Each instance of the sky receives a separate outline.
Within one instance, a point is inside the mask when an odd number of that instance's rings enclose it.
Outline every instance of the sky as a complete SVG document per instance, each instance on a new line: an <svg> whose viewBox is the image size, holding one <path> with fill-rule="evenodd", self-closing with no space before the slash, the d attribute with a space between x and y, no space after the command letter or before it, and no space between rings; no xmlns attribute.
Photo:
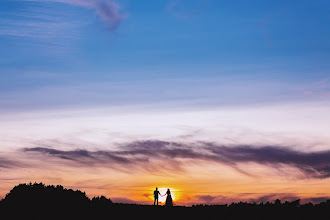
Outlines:
<svg viewBox="0 0 330 220"><path fill-rule="evenodd" d="M291 200L301 198L303 202L319 202L330 198L329 182L330 172L330 28L330 1L324 0L230 1L226 0L1 0L0 10L0 198L4 198L12 187L23 182L42 182L85 191L89 197L104 195L116 202L151 204L153 188L159 187L163 195L170 187L176 205L209 204L221 204L241 201L256 202L272 201L276 199Z"/></svg>

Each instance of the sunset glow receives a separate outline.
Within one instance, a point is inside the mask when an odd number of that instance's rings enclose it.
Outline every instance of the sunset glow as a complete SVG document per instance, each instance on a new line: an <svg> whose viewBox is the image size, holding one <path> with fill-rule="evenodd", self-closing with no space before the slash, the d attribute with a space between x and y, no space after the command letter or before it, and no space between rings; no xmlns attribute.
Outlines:
<svg viewBox="0 0 330 220"><path fill-rule="evenodd" d="M169 187L175 205L190 206L194 204L222 204L242 201L265 202L277 199L317 203L330 198L330 43L329 18L330 1L291 1L279 0L266 3L261 1L173 0L44 0L3 0L0 9L0 153L0 200L18 183L41 182L84 191L90 198L103 195L118 203L154 204L153 192L157 186L163 195ZM158 199L162 205L167 200L164 196Z"/></svg>

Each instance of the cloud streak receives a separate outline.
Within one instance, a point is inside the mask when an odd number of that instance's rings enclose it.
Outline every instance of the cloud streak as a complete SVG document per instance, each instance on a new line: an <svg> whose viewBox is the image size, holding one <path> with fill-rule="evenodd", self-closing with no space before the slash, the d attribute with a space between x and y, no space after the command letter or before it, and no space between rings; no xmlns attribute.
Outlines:
<svg viewBox="0 0 330 220"><path fill-rule="evenodd" d="M1 157L0 158L0 169L3 168L12 168L23 167L27 165L24 165L20 162L19 162L12 160L5 159Z"/></svg>
<svg viewBox="0 0 330 220"><path fill-rule="evenodd" d="M220 146L216 146L214 145L207 148L214 154L227 159L228 161L236 163L240 163L253 162L274 167L280 164L292 166L302 171L306 176L313 177L322 178L326 178L330 176L330 151L308 152L301 152L287 148L282 147L270 146L257 147L245 146L228 147Z"/></svg>
<svg viewBox="0 0 330 220"><path fill-rule="evenodd" d="M45 0L48 2L57 2L87 8L94 11L106 24L107 28L112 31L115 31L119 26L123 19L124 20L126 16L119 13L120 6L115 2L112 0ZM36 0L27 0L30 1L44 2L46 1Z"/></svg>
<svg viewBox="0 0 330 220"><path fill-rule="evenodd" d="M108 150L91 151L79 149L67 151L41 147L31 148L24 148L23 152L34 152L45 156L59 158L64 160L68 160L83 164L92 165L108 163L121 166L130 165L148 167L148 164L159 161L164 161L168 164L172 164L179 170L184 167L185 161L199 162L200 161L209 161L224 164L233 167L238 171L247 175L251 175L239 165L247 163L255 163L269 167L276 168L280 165L290 166L296 168L308 178L326 178L330 177L330 151L304 152L293 150L288 147L270 146L225 146L214 143L197 142L188 144L184 143L148 140L150 141L138 141L121 145L117 150L110 151Z"/></svg>
<svg viewBox="0 0 330 220"><path fill-rule="evenodd" d="M111 152L107 151L89 151L80 149L68 151L59 150L55 149L39 147L35 147L37 148L25 148L24 151L27 152L39 152L39 153L53 157L62 158L60 159L75 161L75 162L93 164L97 162L112 162L122 164L127 164L132 162L124 157L118 156Z"/></svg>

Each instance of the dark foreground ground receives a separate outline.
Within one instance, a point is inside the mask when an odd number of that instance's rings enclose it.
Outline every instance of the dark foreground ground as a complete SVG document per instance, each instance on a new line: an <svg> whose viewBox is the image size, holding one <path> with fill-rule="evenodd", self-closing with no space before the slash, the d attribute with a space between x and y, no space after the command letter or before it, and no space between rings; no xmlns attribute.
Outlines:
<svg viewBox="0 0 330 220"><path fill-rule="evenodd" d="M169 219L249 219L330 219L330 200L315 205L311 204L307 204L301 205L299 200L291 202L283 202L278 201L271 203L260 204L238 203L227 205L219 205L211 206L199 205L191 207L182 207L178 206L172 207L155 206L131 204L122 204L112 203L111 200L104 197L96 197L90 200L83 192L64 189L62 186L46 186L42 184L22 184L13 188L7 195L5 199L0 202L0 219Z"/></svg>

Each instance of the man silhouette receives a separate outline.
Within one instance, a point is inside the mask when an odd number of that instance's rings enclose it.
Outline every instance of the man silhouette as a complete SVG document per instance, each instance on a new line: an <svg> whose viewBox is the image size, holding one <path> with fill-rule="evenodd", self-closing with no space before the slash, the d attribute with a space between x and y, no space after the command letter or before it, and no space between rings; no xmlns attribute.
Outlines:
<svg viewBox="0 0 330 220"><path fill-rule="evenodd" d="M158 205L158 199L160 194L161 196L160 191L159 193L157 186L156 189L154 192L154 206L157 200L157 207Z"/></svg>

